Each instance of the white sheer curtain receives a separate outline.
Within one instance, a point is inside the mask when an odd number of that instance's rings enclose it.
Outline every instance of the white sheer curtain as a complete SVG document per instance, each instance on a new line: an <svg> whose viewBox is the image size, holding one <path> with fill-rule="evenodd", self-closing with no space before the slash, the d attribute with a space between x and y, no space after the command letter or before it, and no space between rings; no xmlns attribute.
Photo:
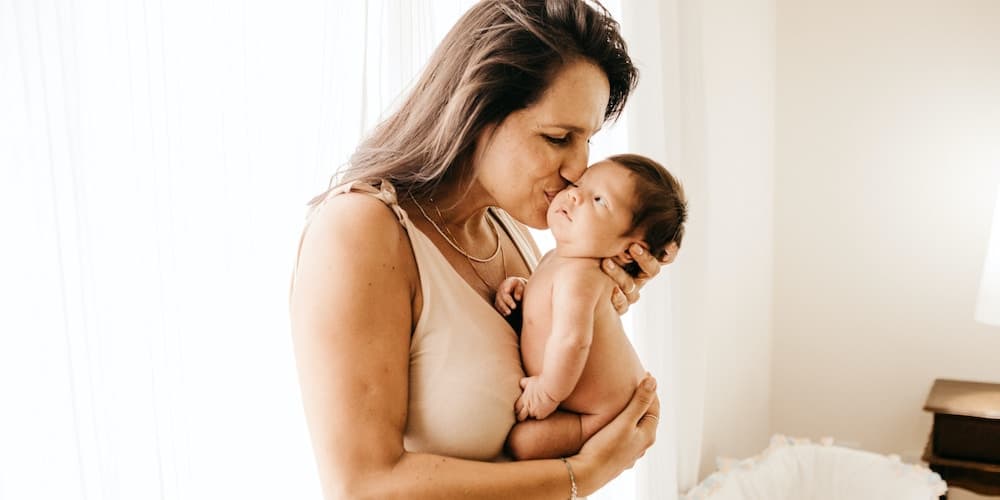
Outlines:
<svg viewBox="0 0 1000 500"><path fill-rule="evenodd" d="M706 270L705 209L707 197L705 175L706 138L704 85L702 80L701 7L698 0L638 1L623 3L623 31L641 75L639 86L630 104L628 146L632 151L663 160L668 168L680 177L688 197L690 214L682 252L676 266L670 266L644 289L642 298L634 308L637 348L646 366L658 379L663 416L656 445L638 466L638 499L671 499L697 484L701 455L706 383L707 352L704 323L707 313L704 285Z"/></svg>
<svg viewBox="0 0 1000 500"><path fill-rule="evenodd" d="M319 492L300 405L287 328L286 296L290 266L306 200L325 186L328 177L422 67L437 41L473 0L333 2L318 0L287 2L120 0L0 0L0 224L4 237L0 257L0 499L319 498ZM660 478L672 475L673 441L673 424L663 422L660 441L635 474L630 471L594 498L666 498ZM660 319L650 322L640 305L634 335L650 369L659 376L665 411L671 411L671 352ZM593 159L629 149L633 120L627 119L595 140ZM643 302L659 308L664 296L650 288ZM619 2L604 2L617 15Z"/></svg>
<svg viewBox="0 0 1000 500"><path fill-rule="evenodd" d="M362 134L394 100L468 2L354 2L134 1L2 0L0 4L0 224L4 234L0 264L0 499L318 498L313 461L300 408L287 328L287 291L289 271L306 200L324 187L335 165L344 162Z"/></svg>

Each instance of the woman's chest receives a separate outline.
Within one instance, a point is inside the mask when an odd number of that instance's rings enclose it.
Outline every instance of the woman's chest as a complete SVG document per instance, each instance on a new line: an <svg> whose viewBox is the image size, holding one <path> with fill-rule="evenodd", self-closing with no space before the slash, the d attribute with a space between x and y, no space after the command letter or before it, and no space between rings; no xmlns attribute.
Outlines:
<svg viewBox="0 0 1000 500"><path fill-rule="evenodd" d="M516 337L507 332L453 316L449 322L422 334L411 346L408 415L404 441L407 450L426 452L478 460L492 460L501 455L506 436L514 423L514 404L520 393L519 381L523 376Z"/></svg>

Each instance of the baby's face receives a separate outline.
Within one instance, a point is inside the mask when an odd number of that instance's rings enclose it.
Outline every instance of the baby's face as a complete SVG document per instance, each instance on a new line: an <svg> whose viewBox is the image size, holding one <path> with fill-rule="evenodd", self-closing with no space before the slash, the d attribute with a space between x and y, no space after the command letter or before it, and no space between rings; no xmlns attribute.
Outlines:
<svg viewBox="0 0 1000 500"><path fill-rule="evenodd" d="M624 167L611 161L605 160L591 166L575 185L571 185L558 193L548 208L547 221L557 243L557 250L560 255L576 257L612 257L626 250L629 244L638 240L632 233L631 226L635 201L635 183L634 174Z"/></svg>

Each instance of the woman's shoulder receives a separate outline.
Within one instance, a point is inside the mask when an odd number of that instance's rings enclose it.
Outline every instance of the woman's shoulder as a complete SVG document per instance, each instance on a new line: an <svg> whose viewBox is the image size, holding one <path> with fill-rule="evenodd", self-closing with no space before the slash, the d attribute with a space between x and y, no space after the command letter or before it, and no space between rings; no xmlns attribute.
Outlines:
<svg viewBox="0 0 1000 500"><path fill-rule="evenodd" d="M394 208L383 201L369 194L353 192L345 192L325 199L312 209L301 239L300 256L311 253L322 261L335 266L348 264L368 268L390 265L397 269L405 270L411 263L415 270L409 237Z"/></svg>
<svg viewBox="0 0 1000 500"><path fill-rule="evenodd" d="M317 224L332 226L342 229L359 229L362 234L367 233L364 228L370 226L375 226L376 231L370 231L376 233L384 233L386 229L395 228L404 230L392 207L380 199L370 194L361 192L346 192L329 196L311 209L309 216L310 225Z"/></svg>

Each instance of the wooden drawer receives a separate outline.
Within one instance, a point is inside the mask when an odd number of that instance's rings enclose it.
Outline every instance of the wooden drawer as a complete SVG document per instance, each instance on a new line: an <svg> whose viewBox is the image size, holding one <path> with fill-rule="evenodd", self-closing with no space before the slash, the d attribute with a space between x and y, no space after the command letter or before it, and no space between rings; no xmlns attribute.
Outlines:
<svg viewBox="0 0 1000 500"><path fill-rule="evenodd" d="M989 463L1000 464L1000 419L991 419L938 413L934 415L934 420L932 436L934 454L940 457Z"/></svg>

